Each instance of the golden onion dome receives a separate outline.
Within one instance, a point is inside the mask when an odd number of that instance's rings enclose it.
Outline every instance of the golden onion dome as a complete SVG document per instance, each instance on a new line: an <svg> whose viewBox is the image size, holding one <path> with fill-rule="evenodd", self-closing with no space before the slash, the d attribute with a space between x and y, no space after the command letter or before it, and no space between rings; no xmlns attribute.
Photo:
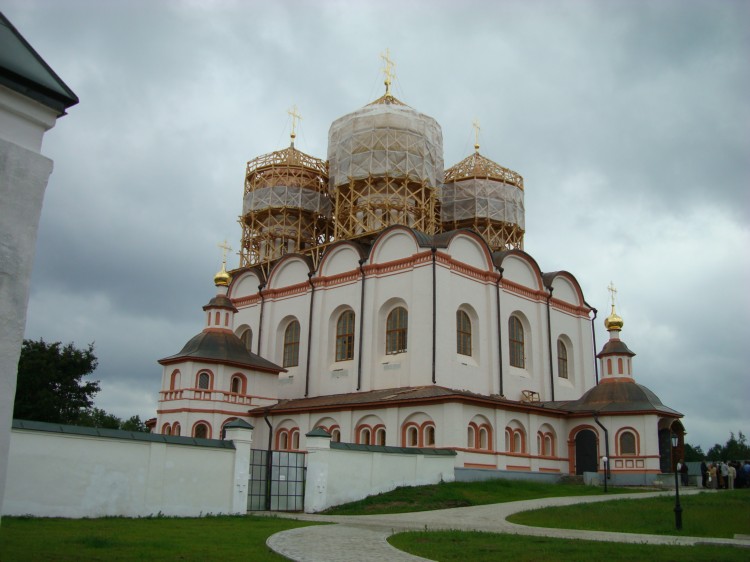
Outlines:
<svg viewBox="0 0 750 562"><path fill-rule="evenodd" d="M624 324L623 318L616 314L614 305L613 303L611 314L606 318L604 322L605 328L609 331L621 331Z"/></svg>
<svg viewBox="0 0 750 562"><path fill-rule="evenodd" d="M232 279L230 274L225 270L225 264L222 264L222 269L216 274L214 278L214 282L216 286L228 286L231 282Z"/></svg>

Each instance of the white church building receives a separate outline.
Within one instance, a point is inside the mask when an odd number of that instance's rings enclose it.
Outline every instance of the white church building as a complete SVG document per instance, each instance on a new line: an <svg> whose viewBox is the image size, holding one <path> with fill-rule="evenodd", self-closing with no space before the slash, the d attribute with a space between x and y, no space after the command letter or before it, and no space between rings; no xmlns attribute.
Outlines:
<svg viewBox="0 0 750 562"><path fill-rule="evenodd" d="M220 440L227 423L240 419L254 425L254 448L307 452L309 433L321 428L336 442L356 444L373 451L389 447L451 450L457 469L572 475L602 470L606 456L612 477L623 483L648 482L661 472L669 472L682 452L683 417L635 380L634 354L619 337L624 325L613 304L605 323L610 337L600 350L595 347L596 310L586 302L577 278L567 271L546 272L524 249L524 185L522 176L475 152L453 167L444 169L441 127L436 121L399 101L390 92L390 74L386 72L386 95L331 124L326 162L296 150L294 120L290 147L255 158L247 164L241 220L243 228L239 268L216 274L217 294L203 307L205 327L182 350L159 361L164 368L154 433ZM669 440L673 433L680 438L676 451Z"/></svg>

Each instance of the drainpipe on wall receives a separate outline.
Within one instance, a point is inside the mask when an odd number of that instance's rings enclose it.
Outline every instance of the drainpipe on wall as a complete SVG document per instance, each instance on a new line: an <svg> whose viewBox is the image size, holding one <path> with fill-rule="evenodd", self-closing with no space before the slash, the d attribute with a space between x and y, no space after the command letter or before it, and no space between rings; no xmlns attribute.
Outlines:
<svg viewBox="0 0 750 562"><path fill-rule="evenodd" d="M259 294L261 299L261 304L258 334L257 349L257 353L260 357L261 353L261 341L263 322L264 311L264 307L265 301L263 291L265 284L260 284L258 287Z"/></svg>
<svg viewBox="0 0 750 562"><path fill-rule="evenodd" d="M268 419L269 409L267 408L264 412L264 419L268 427L269 433L266 460L266 470L265 481L266 485L265 494L265 509L269 511L271 500L271 482L272 460L272 446L273 432L272 425Z"/></svg>
<svg viewBox="0 0 750 562"><path fill-rule="evenodd" d="M431 249L432 255L432 383L436 384L436 253L437 249L433 246Z"/></svg>
<svg viewBox="0 0 750 562"><path fill-rule="evenodd" d="M497 295L496 304L497 319L498 339L499 361L499 393L501 397L504 397L503 375L502 331L501 310L500 299L501 291L500 286L503 276L503 269L500 267L497 268L499 275L496 284L496 291Z"/></svg>
<svg viewBox="0 0 750 562"><path fill-rule="evenodd" d="M598 425L603 429L605 437L605 456L607 457L607 461L605 464L605 479L608 480L610 479L610 468L611 460L610 458L609 447L608 430L599 420L597 412L593 412L594 419L597 425ZM599 459L597 459L597 469L598 467Z"/></svg>
<svg viewBox="0 0 750 562"><path fill-rule="evenodd" d="M362 258L359 262L359 267L361 274L361 293L359 317L360 318L359 325L359 335L357 377L357 385L356 389L358 392L361 388L362 370L363 335L364 317L365 285L365 274L363 266L367 258Z"/></svg>
<svg viewBox="0 0 750 562"><path fill-rule="evenodd" d="M312 333L313 311L314 297L315 287L312 281L313 272L308 272L308 281L311 288L311 292L309 312L308 330L307 353L306 364L305 387L305 392L304 396L307 397L309 392L310 367L311 359L311 343Z"/></svg>
<svg viewBox="0 0 750 562"><path fill-rule="evenodd" d="M594 322L597 317L597 309L593 308L592 309L594 316L591 320L591 324L593 344L593 357L595 369L596 384L599 385L599 379L597 355L597 350L595 332L595 326Z"/></svg>
<svg viewBox="0 0 750 562"><path fill-rule="evenodd" d="M553 287L549 286L548 288L549 292L547 299L547 310L548 332L548 343L549 365L550 372L551 394L551 398L553 402L555 399L554 383L555 383L554 377L553 366L552 351L551 328L550 302L552 297Z"/></svg>

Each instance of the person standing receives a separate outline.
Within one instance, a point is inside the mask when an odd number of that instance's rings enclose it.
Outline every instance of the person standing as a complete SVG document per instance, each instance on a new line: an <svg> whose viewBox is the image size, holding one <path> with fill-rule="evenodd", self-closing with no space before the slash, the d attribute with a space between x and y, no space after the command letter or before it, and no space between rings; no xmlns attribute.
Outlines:
<svg viewBox="0 0 750 562"><path fill-rule="evenodd" d="M722 461L720 467L720 476L721 474L720 482L722 490L727 488L728 475L729 473L728 471L728 467L726 462Z"/></svg>
<svg viewBox="0 0 750 562"><path fill-rule="evenodd" d="M733 490L734 488L734 484L736 476L736 470L734 466L734 463L729 463L728 470L728 489Z"/></svg>
<svg viewBox="0 0 750 562"><path fill-rule="evenodd" d="M709 483L711 489L718 489L718 480L717 475L718 471L717 470L716 463L711 463L709 470Z"/></svg>
<svg viewBox="0 0 750 562"><path fill-rule="evenodd" d="M689 470L687 465L683 459L681 459L679 464L680 468L679 469L681 476L682 486L688 486L688 474Z"/></svg>
<svg viewBox="0 0 750 562"><path fill-rule="evenodd" d="M701 473L701 480L702 486L704 489L708 487L708 479L709 469L704 459L703 461L701 461L700 469Z"/></svg>

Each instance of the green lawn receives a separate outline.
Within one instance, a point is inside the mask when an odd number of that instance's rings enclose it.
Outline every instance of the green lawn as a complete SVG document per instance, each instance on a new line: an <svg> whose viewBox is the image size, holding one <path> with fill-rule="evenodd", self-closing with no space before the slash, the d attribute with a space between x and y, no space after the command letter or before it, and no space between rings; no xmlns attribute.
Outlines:
<svg viewBox="0 0 750 562"><path fill-rule="evenodd" d="M536 562L546 560L558 562L631 562L636 560L654 562L708 562L712 561L747 562L750 553L747 549L730 547L696 546L673 546L609 543L590 541L557 539L486 533L446 531L442 532L422 532L400 533L389 538L389 542L394 546L409 553L442 562L454 561L493 562L506 560L516 562Z"/></svg>
<svg viewBox="0 0 750 562"><path fill-rule="evenodd" d="M695 494L681 497L683 528L679 534L675 529L674 507L675 500L673 495L652 498L632 500L623 499L601 504L585 504L563 507L554 507L519 513L507 518L511 522L531 526L612 531L666 535L680 534L687 536L733 538L734 534L750 534L750 489Z"/></svg>
<svg viewBox="0 0 750 562"><path fill-rule="evenodd" d="M276 532L309 524L292 520L257 517L227 517L197 518L145 518L59 519L3 517L0 526L0 559L4 562L29 561L93 561L138 560L159 561L163 560L200 561L210 560L235 561L282 561L286 559L269 550L265 545L266 539Z"/></svg>
<svg viewBox="0 0 750 562"><path fill-rule="evenodd" d="M513 480L492 480L481 482L457 482L415 487L402 487L395 490L329 509L325 514L346 515L363 515L412 512L516 501L549 497L603 495L603 488L578 484L552 484ZM643 491L625 488L610 489L609 494Z"/></svg>

